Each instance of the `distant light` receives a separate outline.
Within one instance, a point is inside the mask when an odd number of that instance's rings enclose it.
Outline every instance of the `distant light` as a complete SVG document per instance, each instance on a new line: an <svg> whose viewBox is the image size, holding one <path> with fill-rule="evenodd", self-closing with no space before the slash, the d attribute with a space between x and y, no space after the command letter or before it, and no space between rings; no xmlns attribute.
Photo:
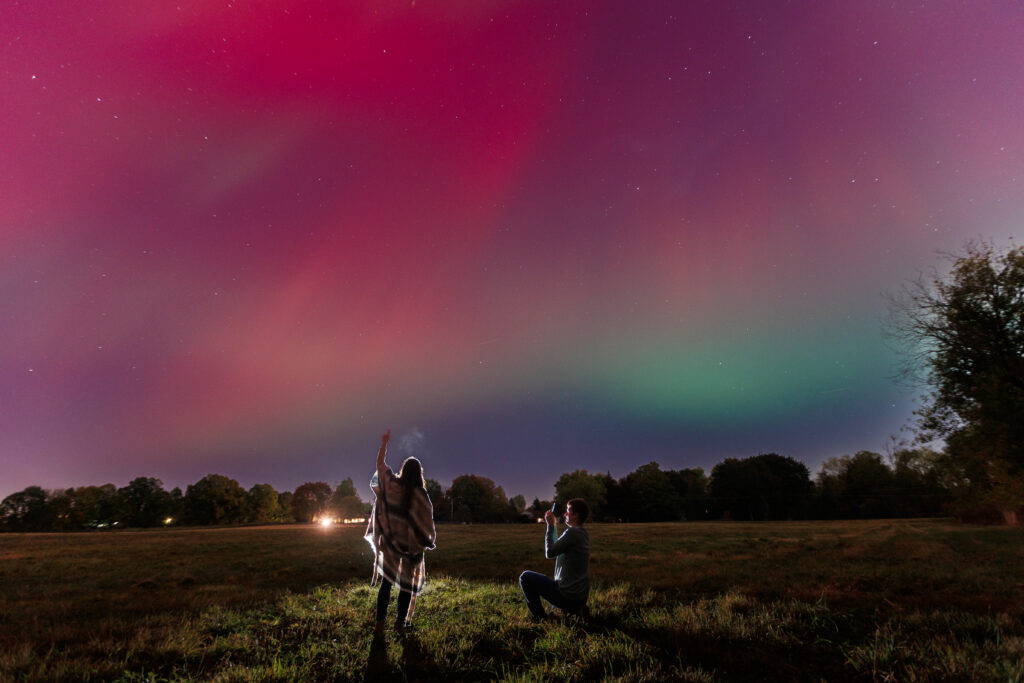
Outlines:
<svg viewBox="0 0 1024 683"><path fill-rule="evenodd" d="M536 523L544 523L544 518L540 517L538 517L536 521L538 522Z"/></svg>
<svg viewBox="0 0 1024 683"><path fill-rule="evenodd" d="M167 517L163 522L164 525L168 525L172 524L174 520L173 519L172 517Z"/></svg>
<svg viewBox="0 0 1024 683"><path fill-rule="evenodd" d="M326 517L324 517L319 522L320 526L325 527L330 527L333 523L331 519Z"/></svg>

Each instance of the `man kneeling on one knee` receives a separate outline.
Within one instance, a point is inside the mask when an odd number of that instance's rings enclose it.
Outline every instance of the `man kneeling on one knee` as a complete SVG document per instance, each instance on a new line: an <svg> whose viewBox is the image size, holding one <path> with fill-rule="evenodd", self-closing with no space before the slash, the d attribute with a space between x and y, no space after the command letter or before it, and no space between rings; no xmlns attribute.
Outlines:
<svg viewBox="0 0 1024 683"><path fill-rule="evenodd" d="M556 560L554 579L533 571L524 571L520 577L520 585L533 619L540 620L546 616L547 612L541 598L567 613L585 614L590 585L589 572L590 541L588 532L582 527L590 511L584 499L574 498L567 503L564 520L567 527L561 535L556 537L556 515L550 510L545 513L546 528L545 533L545 558Z"/></svg>

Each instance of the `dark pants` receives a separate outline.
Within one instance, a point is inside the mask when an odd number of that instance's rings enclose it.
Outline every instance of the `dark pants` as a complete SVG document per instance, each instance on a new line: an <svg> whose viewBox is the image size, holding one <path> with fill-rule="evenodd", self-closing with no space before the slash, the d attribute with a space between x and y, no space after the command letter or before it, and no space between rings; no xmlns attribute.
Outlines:
<svg viewBox="0 0 1024 683"><path fill-rule="evenodd" d="M376 620L379 622L385 621L387 608L390 600L392 585L387 579L382 577L377 599L376 614ZM397 608L396 623L401 625L405 623L412 596L410 592L399 590L397 601Z"/></svg>
<svg viewBox="0 0 1024 683"><path fill-rule="evenodd" d="M547 613L541 599L545 599L555 607L570 613L578 613L586 602L568 598L562 595L556 581L542 574L531 571L524 571L519 578L520 585L530 611L535 619L543 619Z"/></svg>

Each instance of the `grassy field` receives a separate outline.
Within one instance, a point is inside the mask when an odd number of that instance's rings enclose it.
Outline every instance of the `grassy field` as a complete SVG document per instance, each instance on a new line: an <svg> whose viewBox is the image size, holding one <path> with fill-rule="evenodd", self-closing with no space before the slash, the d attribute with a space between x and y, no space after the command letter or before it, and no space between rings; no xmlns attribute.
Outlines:
<svg viewBox="0 0 1024 683"><path fill-rule="evenodd" d="M87 680L158 681L193 680L246 681L420 680L433 681L856 680L1005 681L1024 680L1024 529L969 527L941 521L896 520L859 522L703 523L592 526L592 616L584 621L571 617L535 624L528 620L516 580L523 568L551 573L553 564L542 557L542 526L441 526L437 550L428 555L429 588L418 601L413 632L373 638L369 552L359 529L298 526L63 534L0 535L0 681Z"/></svg>

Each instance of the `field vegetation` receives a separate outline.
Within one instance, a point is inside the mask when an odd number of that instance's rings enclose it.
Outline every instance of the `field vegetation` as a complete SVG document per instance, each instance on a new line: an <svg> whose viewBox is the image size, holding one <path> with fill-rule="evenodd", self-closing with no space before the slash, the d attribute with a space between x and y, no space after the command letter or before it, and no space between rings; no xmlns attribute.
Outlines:
<svg viewBox="0 0 1024 683"><path fill-rule="evenodd" d="M1007 681L1024 679L1024 578L1024 528L975 527L934 520L730 523L724 522L592 526L592 615L585 620L567 616L534 625L528 618L515 580L521 570L552 571L541 550L542 527L529 525L440 525L438 549L428 555L429 589L417 602L413 632L373 637L369 550L358 528L303 525L78 533L0 535L0 680L259 681L442 680L449 681L842 680Z"/></svg>

